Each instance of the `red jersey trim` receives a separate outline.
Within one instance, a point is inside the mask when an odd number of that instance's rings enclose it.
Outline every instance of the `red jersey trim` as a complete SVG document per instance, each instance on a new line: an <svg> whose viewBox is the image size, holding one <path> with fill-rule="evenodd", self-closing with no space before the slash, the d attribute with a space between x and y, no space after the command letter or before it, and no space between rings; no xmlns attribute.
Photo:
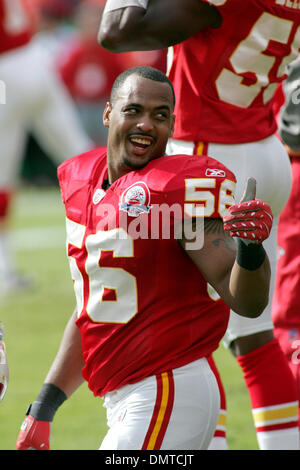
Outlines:
<svg viewBox="0 0 300 470"><path fill-rule="evenodd" d="M195 141L193 153L196 155L208 155L208 143L200 141L197 141L196 143Z"/></svg>
<svg viewBox="0 0 300 470"><path fill-rule="evenodd" d="M217 437L226 438L226 433L225 431L217 430L216 430L214 434L214 437Z"/></svg>
<svg viewBox="0 0 300 470"><path fill-rule="evenodd" d="M256 432L266 432L280 430L294 428L298 428L298 421L293 421L293 422L277 424L275 425L271 425L256 427Z"/></svg>
<svg viewBox="0 0 300 470"><path fill-rule="evenodd" d="M169 422L173 407L174 399L174 380L172 371L168 371L160 374L156 376L157 384L157 395L152 417L149 428L142 447L142 450L160 450Z"/></svg>

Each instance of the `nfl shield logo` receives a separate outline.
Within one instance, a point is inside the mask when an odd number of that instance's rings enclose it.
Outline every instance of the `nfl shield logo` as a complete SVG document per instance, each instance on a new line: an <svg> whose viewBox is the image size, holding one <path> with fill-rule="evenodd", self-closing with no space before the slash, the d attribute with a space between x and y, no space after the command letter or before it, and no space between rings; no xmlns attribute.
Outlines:
<svg viewBox="0 0 300 470"><path fill-rule="evenodd" d="M147 213L151 210L150 199L150 192L148 186L144 182L140 181L135 183L128 188L123 192L121 196L119 205L119 209L126 212L133 217L138 217L142 213Z"/></svg>

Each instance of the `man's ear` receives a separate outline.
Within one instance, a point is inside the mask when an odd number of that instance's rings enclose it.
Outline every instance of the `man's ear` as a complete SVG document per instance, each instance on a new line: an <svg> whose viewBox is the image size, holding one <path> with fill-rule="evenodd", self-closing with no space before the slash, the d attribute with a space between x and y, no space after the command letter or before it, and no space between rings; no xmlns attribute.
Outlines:
<svg viewBox="0 0 300 470"><path fill-rule="evenodd" d="M103 124L105 127L109 127L110 121L110 115L112 107L111 106L110 102L107 102L103 113Z"/></svg>

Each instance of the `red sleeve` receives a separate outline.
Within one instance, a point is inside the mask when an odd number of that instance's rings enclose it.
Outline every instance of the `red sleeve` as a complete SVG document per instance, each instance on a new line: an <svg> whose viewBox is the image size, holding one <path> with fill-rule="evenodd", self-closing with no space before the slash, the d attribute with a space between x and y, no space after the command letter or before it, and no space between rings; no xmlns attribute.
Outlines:
<svg viewBox="0 0 300 470"><path fill-rule="evenodd" d="M179 204L184 218L189 217L198 217L221 218L225 215L229 207L235 203L234 199L236 179L232 172L215 160L208 157L191 157L188 165L184 168L170 181L166 195L168 205Z"/></svg>

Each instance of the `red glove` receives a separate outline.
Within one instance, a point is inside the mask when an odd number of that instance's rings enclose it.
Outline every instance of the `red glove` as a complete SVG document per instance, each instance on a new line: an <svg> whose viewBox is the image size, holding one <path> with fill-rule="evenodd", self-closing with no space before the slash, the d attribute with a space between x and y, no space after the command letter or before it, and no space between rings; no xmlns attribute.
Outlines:
<svg viewBox="0 0 300 470"><path fill-rule="evenodd" d="M16 445L17 450L50 450L50 427L51 423L48 421L41 421L37 420L29 414L23 422L18 437Z"/></svg>
<svg viewBox="0 0 300 470"><path fill-rule="evenodd" d="M253 178L249 178L247 182L247 186L240 203L232 206L229 209L230 214L223 217L224 226L224 230L229 232L231 237L237 237L243 240L246 244L251 243L258 244L263 242L269 235L272 227L273 217L272 211L270 207L266 202L256 199L255 198L255 192L256 182Z"/></svg>

